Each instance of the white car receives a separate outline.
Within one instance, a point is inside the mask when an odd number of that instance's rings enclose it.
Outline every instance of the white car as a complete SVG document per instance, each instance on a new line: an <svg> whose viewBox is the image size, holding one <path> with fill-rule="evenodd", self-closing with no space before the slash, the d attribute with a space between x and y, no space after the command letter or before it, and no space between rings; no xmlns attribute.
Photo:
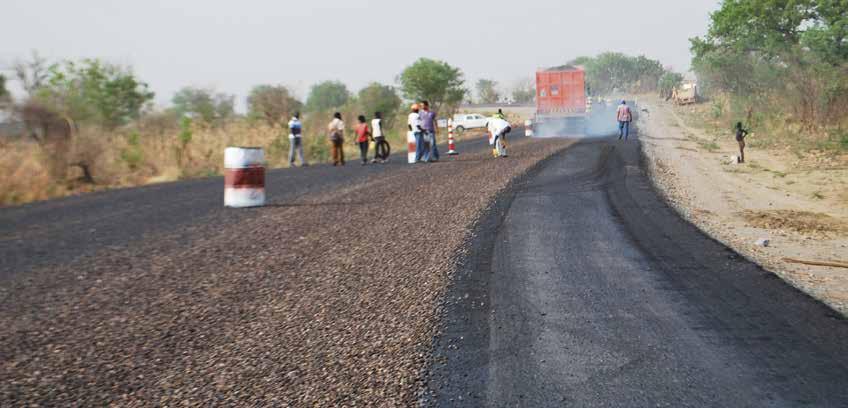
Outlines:
<svg viewBox="0 0 848 408"><path fill-rule="evenodd" d="M478 114L455 114L453 118L453 124L454 128L457 132L461 132L468 129L481 128L487 127L486 126L488 118L482 115Z"/></svg>

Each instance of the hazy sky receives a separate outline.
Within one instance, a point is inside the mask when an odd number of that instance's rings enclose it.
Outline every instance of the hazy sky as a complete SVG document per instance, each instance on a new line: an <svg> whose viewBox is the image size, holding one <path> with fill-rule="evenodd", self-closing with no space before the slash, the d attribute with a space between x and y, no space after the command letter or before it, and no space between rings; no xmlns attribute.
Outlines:
<svg viewBox="0 0 848 408"><path fill-rule="evenodd" d="M689 68L688 38L705 33L709 13L718 7L718 0L479 1L439 0L415 2L393 0L349 1L327 0L280 1L170 0L3 0L0 4L0 69L7 69L13 60L28 56L32 49L51 59L97 57L129 66L156 91L158 104L167 104L175 91L184 85L210 86L243 98L255 83L287 84L303 99L312 83L328 79L343 80L353 92L372 81L394 83L399 72L420 57L438 58L463 69L469 84L481 77L496 79L506 86L533 73L536 68L562 64L575 57L607 51L643 54L683 72Z"/></svg>

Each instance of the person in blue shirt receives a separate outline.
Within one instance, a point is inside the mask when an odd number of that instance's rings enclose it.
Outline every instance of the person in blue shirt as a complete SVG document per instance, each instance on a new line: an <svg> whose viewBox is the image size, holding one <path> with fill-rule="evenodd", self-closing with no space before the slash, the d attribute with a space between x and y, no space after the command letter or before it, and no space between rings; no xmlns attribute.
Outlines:
<svg viewBox="0 0 848 408"><path fill-rule="evenodd" d="M301 162L301 166L308 166L308 163L305 161L304 156L302 142L302 124L300 120L300 113L296 111L288 124L290 130L289 139L290 143L289 158L290 167L295 167L295 154L296 152Z"/></svg>

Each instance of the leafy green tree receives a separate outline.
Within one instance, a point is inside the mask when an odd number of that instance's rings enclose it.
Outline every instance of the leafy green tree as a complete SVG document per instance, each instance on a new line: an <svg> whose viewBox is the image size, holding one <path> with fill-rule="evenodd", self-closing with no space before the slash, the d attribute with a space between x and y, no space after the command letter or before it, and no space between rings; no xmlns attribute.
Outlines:
<svg viewBox="0 0 848 408"><path fill-rule="evenodd" d="M445 62L425 58L421 58L403 71L398 78L404 95L408 99L416 101L425 100L429 101L434 111L441 112L443 107L453 108L461 102L467 91L464 85L463 73L460 69L451 66Z"/></svg>
<svg viewBox="0 0 848 408"><path fill-rule="evenodd" d="M621 53L607 52L594 57L583 56L571 61L568 65L575 66L579 65L585 68L587 85L594 94L607 94L613 92L647 92L656 90L659 79L665 71L659 61L650 59L644 56L632 57Z"/></svg>
<svg viewBox="0 0 848 408"><path fill-rule="evenodd" d="M262 118L271 126L281 125L286 122L291 115L302 108L302 103L291 95L291 93L285 86L279 85L275 86L271 85L258 85L253 88L247 98L247 103L249 111L249 116L253 118Z"/></svg>
<svg viewBox="0 0 848 408"><path fill-rule="evenodd" d="M705 37L690 39L693 56L693 68L707 91L732 95L736 101L742 101L750 115L752 109L781 111L784 115L791 115L809 128L846 120L845 109L848 104L848 12L848 3L843 0L737 0L723 2L720 9L711 15L710 26Z"/></svg>
<svg viewBox="0 0 848 408"><path fill-rule="evenodd" d="M668 98L672 95L674 89L680 86L683 80L683 75L679 73L668 71L661 76L658 82L658 90L661 97Z"/></svg>
<svg viewBox="0 0 848 408"><path fill-rule="evenodd" d="M217 93L212 89L207 89L192 87L185 87L176 92L172 99L173 108L178 115L183 116L187 115L193 117L199 118L207 123L212 123L230 118L234 115L234 104L235 96L222 93Z"/></svg>
<svg viewBox="0 0 848 408"><path fill-rule="evenodd" d="M125 124L130 120L138 118L144 105L154 98L154 93L149 90L147 84L138 80L129 68L107 63L94 59L85 59L80 62L67 61L61 64L54 64L48 70L45 84L33 89L38 99L47 102L48 106L68 116L76 121L92 121L108 128L112 128Z"/></svg>
<svg viewBox="0 0 848 408"><path fill-rule="evenodd" d="M384 127L388 129L393 127L397 112L402 102L394 87L374 82L359 91L357 99L366 116L369 116L376 112L382 112Z"/></svg>
<svg viewBox="0 0 848 408"><path fill-rule="evenodd" d="M497 83L496 81L488 79L479 79L476 84L477 91L480 98L480 102L484 104L488 104L497 103L499 95L496 89Z"/></svg>
<svg viewBox="0 0 848 408"><path fill-rule="evenodd" d="M306 110L314 112L321 112L340 107L344 105L350 97L350 93L345 85L339 81L325 81L312 86L306 104Z"/></svg>

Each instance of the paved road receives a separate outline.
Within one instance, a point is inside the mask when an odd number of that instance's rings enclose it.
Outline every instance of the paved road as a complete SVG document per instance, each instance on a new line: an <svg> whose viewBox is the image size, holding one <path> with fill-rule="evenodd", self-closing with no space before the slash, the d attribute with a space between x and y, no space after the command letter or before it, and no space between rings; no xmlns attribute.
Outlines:
<svg viewBox="0 0 848 408"><path fill-rule="evenodd" d="M640 407L651 406L782 407L787 406L848 407L848 322L834 312L706 236L681 219L659 199L640 167L638 144L589 139L555 157L504 196L479 227L468 261L460 270L449 293L444 332L437 342L430 385L439 406L519 406Z"/></svg>
<svg viewBox="0 0 848 408"><path fill-rule="evenodd" d="M180 233L186 242L193 238L190 230L192 226L224 222L236 223L255 214L250 210L231 210L223 207L223 177L212 177L203 179L114 190L0 209L0 280L40 267L69 263L82 257L96 256L98 251L116 249L156 239L157 235L165 233ZM297 169L283 169L268 171L266 181L270 205L290 205L302 197L340 187L389 173L395 168L407 165L404 151L398 153L385 165L360 166L356 157L351 157L346 168L335 168L326 164ZM458 144L457 151L469 152L483 148L486 143L484 139L474 139ZM440 146L443 159L448 160L446 146ZM404 146L395 146L395 150L401 150Z"/></svg>

